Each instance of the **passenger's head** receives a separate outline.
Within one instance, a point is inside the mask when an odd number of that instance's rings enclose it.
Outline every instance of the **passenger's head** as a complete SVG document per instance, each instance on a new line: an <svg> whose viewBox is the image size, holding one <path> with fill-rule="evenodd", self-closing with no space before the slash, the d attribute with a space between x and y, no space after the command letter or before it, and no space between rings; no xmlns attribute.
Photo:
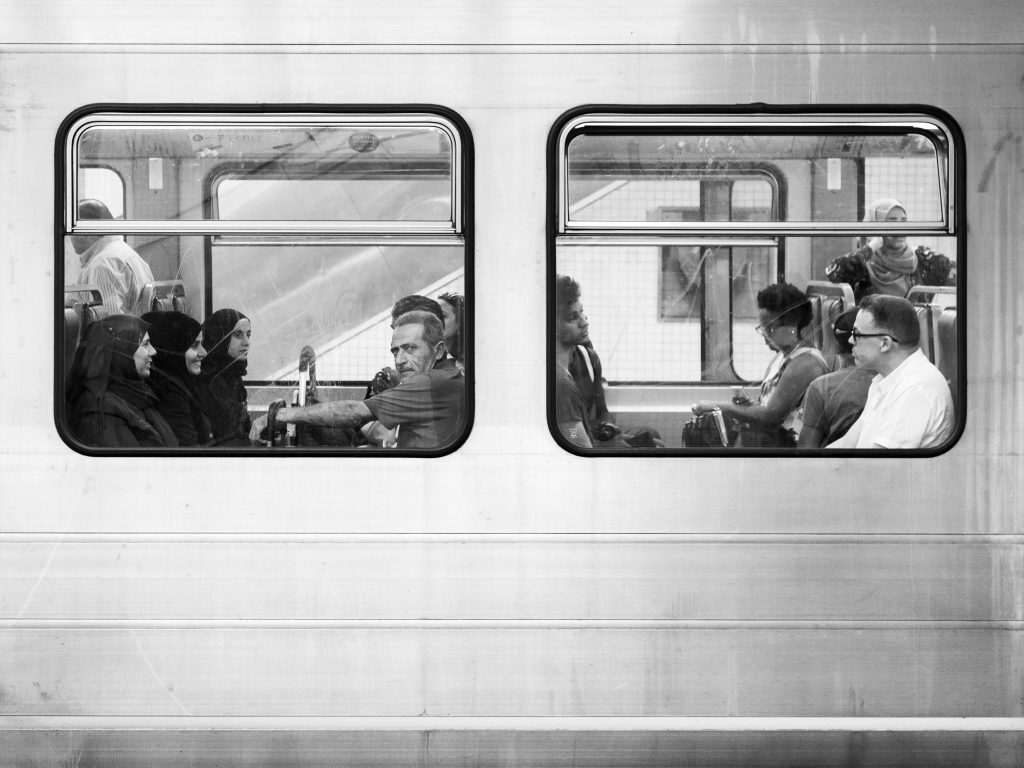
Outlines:
<svg viewBox="0 0 1024 768"><path fill-rule="evenodd" d="M410 295L401 298L393 304L392 313L392 328L395 328L395 322L399 316L412 311L423 311L434 315L443 325L445 317L441 307L434 299L419 295Z"/></svg>
<svg viewBox="0 0 1024 768"><path fill-rule="evenodd" d="M430 312L420 311L404 312L395 319L391 347L396 369L403 380L415 372L424 372L433 368L437 362L443 359L446 353L443 322Z"/></svg>
<svg viewBox="0 0 1024 768"><path fill-rule="evenodd" d="M157 368L187 381L189 376L197 376L201 370L201 362L207 353L203 345L202 325L187 314L175 311L145 313L141 318L150 324L149 331L151 341L160 356L157 362Z"/></svg>
<svg viewBox="0 0 1024 768"><path fill-rule="evenodd" d="M207 352L203 368L220 369L230 366L241 375L244 375L251 336L251 325L248 318L236 310L227 308L218 310L208 317L202 326L203 344Z"/></svg>
<svg viewBox="0 0 1024 768"><path fill-rule="evenodd" d="M112 220L113 216L107 206L101 201L94 199L83 199L78 204L77 211L79 220ZM77 234L69 237L76 252L80 254L86 250L102 236Z"/></svg>
<svg viewBox="0 0 1024 768"><path fill-rule="evenodd" d="M859 311L858 307L854 307L843 312L836 320L833 325L833 334L836 340L839 354L845 356L851 355L853 351L850 341L850 336L853 329L856 317Z"/></svg>
<svg viewBox="0 0 1024 768"><path fill-rule="evenodd" d="M463 339L463 330L465 310L465 300L461 294L449 292L440 295L437 300L443 313L445 341L449 354L460 362L464 360Z"/></svg>
<svg viewBox="0 0 1024 768"><path fill-rule="evenodd" d="M875 294L864 297L861 301L851 338L854 356L858 365L886 375L917 349L920 338L920 328L916 312L912 304L904 298Z"/></svg>
<svg viewBox="0 0 1024 768"><path fill-rule="evenodd" d="M556 280L555 339L559 347L566 348L589 343L589 325L581 301L581 292L579 284L568 275L557 275Z"/></svg>
<svg viewBox="0 0 1024 768"><path fill-rule="evenodd" d="M148 324L140 318L127 315L112 315L97 322L102 330L111 339L111 353L110 368L111 378L131 379L144 379L151 374L152 359L157 353L150 343Z"/></svg>
<svg viewBox="0 0 1024 768"><path fill-rule="evenodd" d="M68 381L69 396L80 390L88 390L99 396L106 391L111 382L138 382L149 376L153 356L157 353L149 343L148 324L140 318L127 315L111 315L94 322L87 331L85 337L77 350Z"/></svg>
<svg viewBox="0 0 1024 768"><path fill-rule="evenodd" d="M903 222L907 221L907 213L905 207L897 200L890 198L882 198L873 202L866 208L864 222L875 222L896 221ZM883 248L892 249L901 249L905 247L907 242L905 236L882 236Z"/></svg>
<svg viewBox="0 0 1024 768"><path fill-rule="evenodd" d="M811 306L806 296L801 290L789 283L778 283L770 285L758 292L757 299L759 323L757 329L769 347L775 350L787 351L793 348L800 342L805 328L811 321L813 314Z"/></svg>

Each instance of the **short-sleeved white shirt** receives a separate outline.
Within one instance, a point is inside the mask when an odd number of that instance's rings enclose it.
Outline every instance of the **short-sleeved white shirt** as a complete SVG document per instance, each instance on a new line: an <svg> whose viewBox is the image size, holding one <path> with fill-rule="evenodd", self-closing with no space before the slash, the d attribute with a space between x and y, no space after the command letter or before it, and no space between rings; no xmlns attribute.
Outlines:
<svg viewBox="0 0 1024 768"><path fill-rule="evenodd" d="M949 386L939 370L918 349L887 376L876 375L870 385L864 410L860 417L843 437L828 446L828 448L869 448L912 449L936 447L948 439L954 428L954 409Z"/></svg>

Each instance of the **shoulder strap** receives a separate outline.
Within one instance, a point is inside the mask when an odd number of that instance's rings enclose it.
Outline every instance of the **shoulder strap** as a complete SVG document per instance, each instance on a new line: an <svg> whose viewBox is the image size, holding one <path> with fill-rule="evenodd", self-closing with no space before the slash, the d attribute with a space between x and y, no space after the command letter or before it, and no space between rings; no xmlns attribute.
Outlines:
<svg viewBox="0 0 1024 768"><path fill-rule="evenodd" d="M803 354L812 354L824 367L828 367L827 361L821 351L813 347L800 347L786 360L786 363Z"/></svg>
<svg viewBox="0 0 1024 768"><path fill-rule="evenodd" d="M589 349L583 345L577 345L576 349L578 355L584 362L588 372L589 378L591 382L595 382L595 372L592 360L590 356Z"/></svg>

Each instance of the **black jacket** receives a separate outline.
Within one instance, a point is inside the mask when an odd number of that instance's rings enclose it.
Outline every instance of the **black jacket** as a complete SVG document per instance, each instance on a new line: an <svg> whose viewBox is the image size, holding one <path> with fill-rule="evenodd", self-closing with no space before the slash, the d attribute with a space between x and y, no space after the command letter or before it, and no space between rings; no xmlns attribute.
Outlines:
<svg viewBox="0 0 1024 768"><path fill-rule="evenodd" d="M170 426L177 438L180 446L187 447L205 446L213 440L212 427L209 419L203 411L196 392L191 390L176 376L154 367L148 383L159 398L156 408Z"/></svg>

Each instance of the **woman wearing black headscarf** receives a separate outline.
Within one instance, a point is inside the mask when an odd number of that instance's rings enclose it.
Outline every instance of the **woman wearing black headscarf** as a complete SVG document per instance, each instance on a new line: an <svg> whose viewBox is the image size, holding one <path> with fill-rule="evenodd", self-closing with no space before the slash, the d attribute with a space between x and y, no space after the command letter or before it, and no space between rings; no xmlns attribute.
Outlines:
<svg viewBox="0 0 1024 768"><path fill-rule="evenodd" d="M208 444L212 439L211 425L199 402L198 381L202 360L206 357L201 324L186 314L174 311L145 313L141 318L149 324L150 341L157 351L148 383L160 399L156 407L174 431L181 447L198 447Z"/></svg>
<svg viewBox="0 0 1024 768"><path fill-rule="evenodd" d="M125 315L114 315L95 322L89 329L75 355L68 381L69 426L72 433L85 445L110 448L159 447L174 447L179 444L174 432L157 410L157 396L146 384L156 352L150 343L147 323L136 317Z"/></svg>
<svg viewBox="0 0 1024 768"><path fill-rule="evenodd" d="M251 334L250 320L234 309L220 309L207 318L202 327L204 343L208 354L202 363L198 389L201 408L210 419L213 435L212 446L231 447L251 447L248 435L251 422L247 406L247 394L243 379L247 371L247 358Z"/></svg>

